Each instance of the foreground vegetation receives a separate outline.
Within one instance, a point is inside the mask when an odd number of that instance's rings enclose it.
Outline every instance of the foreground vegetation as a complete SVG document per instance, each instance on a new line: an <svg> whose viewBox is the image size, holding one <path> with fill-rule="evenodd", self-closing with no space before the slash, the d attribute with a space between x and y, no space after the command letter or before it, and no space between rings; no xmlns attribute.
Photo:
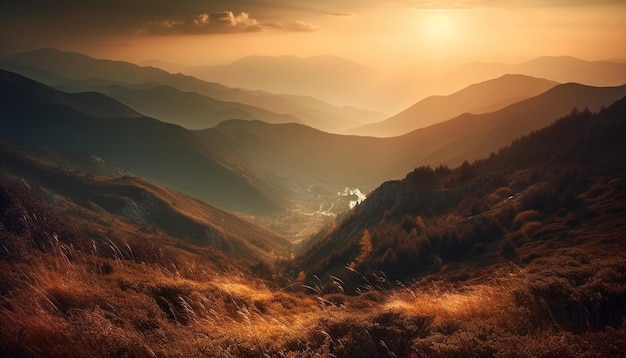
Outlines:
<svg viewBox="0 0 626 358"><path fill-rule="evenodd" d="M128 178L115 181L64 172L19 167L0 184L0 356L17 357L328 357L621 357L626 350L626 258L624 254L626 226L626 152L621 134L626 131L626 99L596 115L587 111L575 112L546 129L522 139L488 159L454 169L421 167L400 181L386 183L370 195L365 202L304 244L300 255L291 258L277 250L283 239L224 213L216 212L180 197ZM59 189L55 192L34 184L33 172L42 183L54 179L75 188L90 188L81 203ZM144 211L127 213L126 207L148 197L154 198ZM208 221L218 218L222 226L232 220L240 235L228 233ZM8 172L9 156L4 156L2 169ZM110 188L124 189L118 198ZM175 213L180 221L164 221ZM102 197L93 185L106 191Z"/></svg>
<svg viewBox="0 0 626 358"><path fill-rule="evenodd" d="M146 357L208 356L213 357L300 357L304 356L369 357L447 357L451 356L540 357L620 356L626 349L626 327L623 323L626 293L626 260L613 242L590 251L567 244L549 256L536 259L529 264L508 262L482 280L444 280L448 275L410 283L390 282L382 276L363 276L354 269L346 268L349 273L360 276L360 295L342 294L350 285L335 277L309 285L275 274L273 280L253 279L243 267L218 267L204 256L173 247L156 247L137 241L84 242L85 233L57 215L55 210L19 184L4 184L0 193L3 211L1 227L2 249L0 256L0 356L54 357L111 356Z"/></svg>

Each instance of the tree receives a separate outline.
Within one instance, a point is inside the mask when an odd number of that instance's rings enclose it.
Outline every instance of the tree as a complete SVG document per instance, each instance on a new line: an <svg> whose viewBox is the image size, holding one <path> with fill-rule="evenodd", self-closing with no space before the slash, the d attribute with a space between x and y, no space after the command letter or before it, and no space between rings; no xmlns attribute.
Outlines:
<svg viewBox="0 0 626 358"><path fill-rule="evenodd" d="M358 263L362 263L370 255L373 250L371 238L371 235L368 229L365 229L362 236L360 241L361 251L359 255L356 259L357 264Z"/></svg>

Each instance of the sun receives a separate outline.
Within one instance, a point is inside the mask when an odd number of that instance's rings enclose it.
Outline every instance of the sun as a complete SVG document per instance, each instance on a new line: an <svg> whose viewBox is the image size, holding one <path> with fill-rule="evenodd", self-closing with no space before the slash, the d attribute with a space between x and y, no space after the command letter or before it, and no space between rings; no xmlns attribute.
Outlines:
<svg viewBox="0 0 626 358"><path fill-rule="evenodd" d="M428 11L419 18L419 30L423 38L427 41L436 44L442 44L440 45L449 44L454 38L457 31L457 25L454 18L450 12L446 11Z"/></svg>

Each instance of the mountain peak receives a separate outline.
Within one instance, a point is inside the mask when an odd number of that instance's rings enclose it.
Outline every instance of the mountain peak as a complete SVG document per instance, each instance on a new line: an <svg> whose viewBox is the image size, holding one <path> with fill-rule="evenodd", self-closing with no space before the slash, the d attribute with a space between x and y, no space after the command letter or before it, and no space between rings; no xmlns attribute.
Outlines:
<svg viewBox="0 0 626 358"><path fill-rule="evenodd" d="M362 135L385 136L395 136L404 134L416 129L423 128L447 120L464 113L485 113L497 110L524 99L538 95L557 85L557 82L552 81L521 74L505 74L499 77L473 84L461 90L446 96L430 96L418 102L404 111L397 114L381 122L370 124L354 129L351 133Z"/></svg>

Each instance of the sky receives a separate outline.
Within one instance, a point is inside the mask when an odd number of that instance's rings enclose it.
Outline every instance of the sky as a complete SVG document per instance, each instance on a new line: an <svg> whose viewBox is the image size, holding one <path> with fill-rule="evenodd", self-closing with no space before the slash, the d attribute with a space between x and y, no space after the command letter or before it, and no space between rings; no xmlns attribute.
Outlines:
<svg viewBox="0 0 626 358"><path fill-rule="evenodd" d="M478 61L511 63L546 55L556 56L567 55L589 60L610 59L626 60L626 1L620 0L391 0L210 0L94 0L21 0L0 2L0 50L11 53L45 47L84 53L95 57L123 60L139 63L149 60L158 60L189 65L205 65L227 63L248 55L294 55L304 57L319 55L336 55L379 69L397 69L421 62L459 62Z"/></svg>

